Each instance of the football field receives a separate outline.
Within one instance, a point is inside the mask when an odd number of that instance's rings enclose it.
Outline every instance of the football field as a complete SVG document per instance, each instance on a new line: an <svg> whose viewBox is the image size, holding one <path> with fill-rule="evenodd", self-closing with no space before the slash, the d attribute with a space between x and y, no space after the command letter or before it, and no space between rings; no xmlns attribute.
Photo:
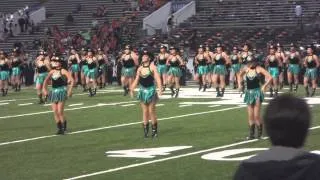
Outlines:
<svg viewBox="0 0 320 180"><path fill-rule="evenodd" d="M123 97L121 87L111 86L99 91L97 95L91 98L79 88L74 91L74 96L66 101L65 112L68 123L68 134L61 136L56 135L56 127L50 105L38 105L35 90L31 88L23 89L22 92L16 93L10 91L8 97L0 97L0 180L51 180L64 179L143 180L147 179L160 180L225 180L232 179L234 172L240 161L270 146L268 139L245 141L248 132L246 108L240 95L236 90L227 89L225 97L216 99L213 87L206 92L199 92L196 86L182 87L179 99L171 98L168 91L160 98L157 107L157 112L159 123L159 136L155 138L144 138L141 122L142 118L141 109L136 98ZM312 108L313 121L306 146L307 150L320 153L320 96L306 99ZM297 96L303 95L302 86ZM266 98L265 106L271 98ZM289 91L285 88L282 92Z"/></svg>

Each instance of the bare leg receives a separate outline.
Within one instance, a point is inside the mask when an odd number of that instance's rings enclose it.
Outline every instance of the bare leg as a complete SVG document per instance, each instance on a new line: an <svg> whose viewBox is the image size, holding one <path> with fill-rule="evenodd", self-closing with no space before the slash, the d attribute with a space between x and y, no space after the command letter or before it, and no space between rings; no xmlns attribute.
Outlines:
<svg viewBox="0 0 320 180"><path fill-rule="evenodd" d="M156 104L155 102L151 102L148 106L148 112L150 116L152 123L152 137L157 137L158 133L158 123L156 113L156 109L155 104Z"/></svg>
<svg viewBox="0 0 320 180"><path fill-rule="evenodd" d="M146 104L142 103L141 104L143 118L143 122L144 136L145 138L148 137L149 129L149 121L148 108Z"/></svg>
<svg viewBox="0 0 320 180"><path fill-rule="evenodd" d="M248 117L249 131L249 135L247 139L254 139L255 128L254 113L254 106L252 105L248 105Z"/></svg>

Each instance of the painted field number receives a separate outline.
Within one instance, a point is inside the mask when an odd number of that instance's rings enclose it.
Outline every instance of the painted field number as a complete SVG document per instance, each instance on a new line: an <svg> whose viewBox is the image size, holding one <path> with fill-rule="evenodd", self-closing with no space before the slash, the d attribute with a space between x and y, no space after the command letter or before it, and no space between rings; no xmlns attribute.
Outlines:
<svg viewBox="0 0 320 180"><path fill-rule="evenodd" d="M256 153L253 153L254 152L268 150L268 148L244 148L240 149L233 149L216 152L214 152L201 156L201 158L206 160L221 161L241 161L246 160L256 155ZM250 153L251 151L252 153L251 155L243 156L241 156L241 154L246 153ZM311 153L318 154L320 155L320 151L311 151Z"/></svg>
<svg viewBox="0 0 320 180"><path fill-rule="evenodd" d="M163 147L155 148L139 149L123 150L111 151L107 151L106 154L109 157L117 157L136 158L153 158L157 156L161 156L170 155L170 153L176 151L185 149L192 148L192 146L176 146L172 147Z"/></svg>

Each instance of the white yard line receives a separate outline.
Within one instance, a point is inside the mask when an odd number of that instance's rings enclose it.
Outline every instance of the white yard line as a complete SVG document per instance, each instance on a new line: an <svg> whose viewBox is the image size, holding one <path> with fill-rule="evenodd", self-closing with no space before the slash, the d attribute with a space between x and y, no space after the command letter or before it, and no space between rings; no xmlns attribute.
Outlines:
<svg viewBox="0 0 320 180"><path fill-rule="evenodd" d="M72 111L74 110L85 109L98 107L105 106L110 106L123 104L136 102L138 101L127 101L129 102L124 102L112 103L104 104L100 103L96 105L86 106L73 108L65 109L65 111ZM1 116L0 119L4 119L20 117L30 116L42 114L52 113L52 111L44 111L40 112L30 113L15 115L3 116ZM49 106L52 104L47 104L44 106Z"/></svg>
<svg viewBox="0 0 320 180"><path fill-rule="evenodd" d="M96 172L73 177L64 179L65 180L73 180L85 178L108 173L115 172L123 170L141 166L148 165L161 162L177 159L190 156L206 153L222 149L228 148L245 144L247 144L258 141L257 139L253 139L255 140L243 141L239 142L221 146L216 147L208 149L201 150L189 153L179 155L161 159L149 161L146 162L133 164L116 168L108 169L109 170L100 171ZM318 129L320 128L320 126L316 126L311 128L309 130Z"/></svg>
<svg viewBox="0 0 320 180"><path fill-rule="evenodd" d="M164 104L156 104L156 107L164 106Z"/></svg>
<svg viewBox="0 0 320 180"><path fill-rule="evenodd" d="M22 104L18 104L18 106L26 106L34 104L32 103L26 103Z"/></svg>
<svg viewBox="0 0 320 180"><path fill-rule="evenodd" d="M7 102L5 103L0 103L0 106L6 105L10 104Z"/></svg>
<svg viewBox="0 0 320 180"><path fill-rule="evenodd" d="M168 117L164 118L159 118L158 121L160 121L172 119L187 117L191 116L195 116L204 114L208 114L213 113L226 111L240 108L242 107L230 107L232 108L227 108L209 111L200 112L181 115ZM68 134L68 135L73 134L77 134L96 131L102 130L115 128L129 126L139 124L141 124L141 121L137 122L129 123L115 125L111 126L106 126L98 128L89 129L85 130L77 131L69 133ZM51 137L55 137L58 135L49 135L45 136L41 136L32 138L18 140L5 142L0 143L0 146L8 145L10 144L14 144L31 141L42 139L51 138ZM50 112L52 111L47 111Z"/></svg>
<svg viewBox="0 0 320 180"><path fill-rule="evenodd" d="M218 107L222 105L210 105L212 106L207 106L210 107Z"/></svg>
<svg viewBox="0 0 320 180"><path fill-rule="evenodd" d="M78 103L76 104L72 104L68 105L69 107L80 106L84 104L85 103Z"/></svg>
<svg viewBox="0 0 320 180"><path fill-rule="evenodd" d="M126 104L124 105L120 105L123 107L134 106L136 104Z"/></svg>
<svg viewBox="0 0 320 180"><path fill-rule="evenodd" d="M191 104L189 105L179 105L180 109L182 107L188 107L193 106Z"/></svg>
<svg viewBox="0 0 320 180"><path fill-rule="evenodd" d="M40 98L24 98L20 99L15 99L1 100L0 103L5 102L9 102L22 101L33 100L37 100ZM97 94L103 94L115 92L120 92L117 90L103 90L99 92L99 91L98 89ZM76 93L78 94L73 94L73 96L77 96L90 95L87 93Z"/></svg>

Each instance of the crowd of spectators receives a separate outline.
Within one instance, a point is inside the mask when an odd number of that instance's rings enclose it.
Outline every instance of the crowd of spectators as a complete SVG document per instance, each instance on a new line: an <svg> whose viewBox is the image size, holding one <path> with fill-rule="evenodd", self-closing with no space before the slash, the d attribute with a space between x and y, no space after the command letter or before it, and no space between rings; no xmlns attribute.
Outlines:
<svg viewBox="0 0 320 180"><path fill-rule="evenodd" d="M160 7L164 4L168 2L168 0L128 0L130 3L130 7L129 7L125 10L134 11L147 11L152 12L159 8Z"/></svg>
<svg viewBox="0 0 320 180"><path fill-rule="evenodd" d="M99 25L98 19L94 19L92 22L92 27L88 30L82 30L75 34L72 34L65 30L61 30L58 26L53 26L49 31L49 36L53 37L53 43L45 43L46 48L47 46L48 51L52 51L57 50L60 52L64 52L71 46L76 47L74 48L81 49L82 47L86 47L94 49L102 48L105 53L108 54L115 51L121 43L121 35L127 35L134 34L134 29L128 25L132 20L136 14L131 15L133 16L126 16L122 18L117 20L113 20L110 22L107 21Z"/></svg>
<svg viewBox="0 0 320 180"><path fill-rule="evenodd" d="M17 36L17 35L21 33L29 30L29 28L31 25L29 14L29 8L27 5L25 8L17 10L16 12L10 13L5 14L0 12L0 42L3 41L4 41L9 37Z"/></svg>

